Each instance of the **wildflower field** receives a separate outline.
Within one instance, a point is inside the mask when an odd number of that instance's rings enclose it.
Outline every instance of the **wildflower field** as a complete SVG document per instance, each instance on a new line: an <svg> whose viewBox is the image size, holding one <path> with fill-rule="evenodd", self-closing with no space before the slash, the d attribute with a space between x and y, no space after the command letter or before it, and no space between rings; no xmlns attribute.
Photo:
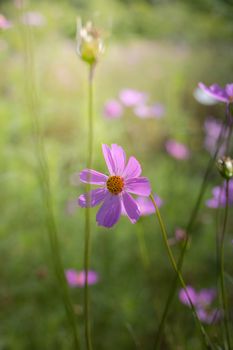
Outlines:
<svg viewBox="0 0 233 350"><path fill-rule="evenodd" d="M1 151L0 164L1 214L0 247L0 350L131 350L203 350L233 350L233 345L233 159L232 131L233 122L233 4L231 0L200 1L92 0L47 1L43 0L1 0L0 5L0 135Z"/></svg>

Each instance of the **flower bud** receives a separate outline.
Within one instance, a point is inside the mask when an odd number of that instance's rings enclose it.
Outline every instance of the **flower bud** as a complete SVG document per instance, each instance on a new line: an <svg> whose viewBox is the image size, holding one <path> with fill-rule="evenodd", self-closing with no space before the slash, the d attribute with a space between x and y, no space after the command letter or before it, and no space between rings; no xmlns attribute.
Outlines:
<svg viewBox="0 0 233 350"><path fill-rule="evenodd" d="M97 61L99 57L103 52L104 50L104 46L102 38L99 31L93 26L92 22L87 22L85 26L82 26L81 20L79 19L78 18L77 25L77 52L81 59L91 65L95 64Z"/></svg>
<svg viewBox="0 0 233 350"><path fill-rule="evenodd" d="M229 157L221 157L217 162L217 167L220 173L224 178L228 180L232 178L233 176L233 160Z"/></svg>

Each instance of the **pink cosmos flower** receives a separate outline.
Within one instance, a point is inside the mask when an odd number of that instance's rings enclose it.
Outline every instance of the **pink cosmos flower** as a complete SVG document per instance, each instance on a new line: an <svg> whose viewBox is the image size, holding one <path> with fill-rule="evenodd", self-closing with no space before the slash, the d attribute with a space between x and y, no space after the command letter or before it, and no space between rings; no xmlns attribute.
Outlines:
<svg viewBox="0 0 233 350"><path fill-rule="evenodd" d="M189 158L190 158L190 153L189 149L185 145L174 140L168 140L165 145L166 151L173 157L179 160L185 160Z"/></svg>
<svg viewBox="0 0 233 350"><path fill-rule="evenodd" d="M124 89L120 92L119 96L120 100L126 107L130 107L143 104L146 102L148 96L146 93L131 89Z"/></svg>
<svg viewBox="0 0 233 350"><path fill-rule="evenodd" d="M206 206L210 208L212 208L225 207L226 203L226 182L223 182L225 183L221 186L217 186L213 188L212 193L213 197L207 200L206 202ZM233 182L231 179L229 182L229 205L232 206L233 204Z"/></svg>
<svg viewBox="0 0 233 350"><path fill-rule="evenodd" d="M84 287L85 285L85 271L81 271L79 272L73 269L69 269L65 271L66 278L68 283L71 287ZM99 280L99 275L95 271L89 270L87 275L88 285L92 285L96 284Z"/></svg>
<svg viewBox="0 0 233 350"><path fill-rule="evenodd" d="M0 14L0 29L7 29L11 27L12 26L10 21L6 19L6 17L4 15Z"/></svg>
<svg viewBox="0 0 233 350"><path fill-rule="evenodd" d="M132 224L136 222L140 216L140 209L135 199L130 195L132 194L149 197L151 190L150 184L148 179L140 176L142 171L139 163L134 157L130 157L126 165L126 156L124 150L116 144L112 144L111 148L104 144L103 143L102 149L106 164L110 175L108 176L94 170L88 169L84 169L80 174L80 180L85 183L89 183L100 187L87 193L81 195L78 200L80 207L86 207L88 206L93 207L103 202L96 216L96 220L98 225L110 228L117 223L121 215L123 207Z"/></svg>
<svg viewBox="0 0 233 350"><path fill-rule="evenodd" d="M221 311L215 308L211 308L211 305L216 297L216 290L211 288L212 289L203 289L198 292L192 287L191 286L187 286L186 291L182 288L179 292L179 298L182 303L187 306L191 307L190 303L190 299L191 301L196 310L199 320L203 322L204 323L210 324L219 320L221 316Z"/></svg>
<svg viewBox="0 0 233 350"><path fill-rule="evenodd" d="M226 84L224 88L221 87L217 84L216 84L211 85L208 87L204 84L200 82L198 85L198 86L212 97L218 101L220 102L224 102L228 104L233 102L233 83L227 84Z"/></svg>
<svg viewBox="0 0 233 350"><path fill-rule="evenodd" d="M112 100L107 101L104 107L104 115L108 118L113 119L120 118L122 116L123 112L123 108L121 104L116 100L112 99Z"/></svg>

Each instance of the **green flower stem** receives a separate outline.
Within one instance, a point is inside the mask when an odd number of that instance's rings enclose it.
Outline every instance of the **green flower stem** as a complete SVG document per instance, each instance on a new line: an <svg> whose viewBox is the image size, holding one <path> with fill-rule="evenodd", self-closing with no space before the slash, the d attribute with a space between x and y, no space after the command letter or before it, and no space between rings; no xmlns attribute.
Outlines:
<svg viewBox="0 0 233 350"><path fill-rule="evenodd" d="M203 326L198 318L195 308L187 292L187 287L177 265L171 249L168 242L167 234L165 226L163 221L158 207L152 195L150 195L150 198L155 208L155 210L159 223L163 238L167 251L171 264L179 280L182 287L185 291L191 307L193 315L195 319L201 334L203 338L203 340L207 348L210 349L212 348L209 338Z"/></svg>
<svg viewBox="0 0 233 350"><path fill-rule="evenodd" d="M85 236L84 259L85 280L84 293L84 306L85 328L85 335L86 347L88 350L92 350L91 332L90 317L90 302L88 282L88 272L90 264L90 250L91 240L90 205L91 199L89 195L87 198L87 207L85 210ZM93 153L93 134L94 130L93 125L93 81L94 65L90 65L89 77L88 82L88 146L87 165L87 169L92 169ZM90 185L89 180L86 186L86 192L89 193L90 191Z"/></svg>
<svg viewBox="0 0 233 350"><path fill-rule="evenodd" d="M181 251L180 255L178 259L178 263L177 265L179 270L183 269L182 268L184 258L187 248L189 245L189 235L192 229L197 217L207 185L208 185L209 176L215 164L216 160L219 150L222 145L223 141L223 136L225 132L227 125L228 120L228 116L226 113L225 119L225 123L223 123L217 142L216 150L212 158L210 158L209 162L206 169L199 192L198 196L193 209L189 220L185 230L186 232L186 238ZM154 349L156 350L159 349L160 344L163 333L163 331L167 317L169 311L173 301L175 294L178 280L178 276L175 275L171 285L169 293L165 307L159 326L158 330L156 334L155 345Z"/></svg>
<svg viewBox="0 0 233 350"><path fill-rule="evenodd" d="M226 201L224 217L222 230L221 234L219 238L219 260L218 258L219 264L219 286L220 294L219 292L220 298L221 306L224 313L223 317L224 335L225 348L228 350L231 350L231 340L229 326L229 312L226 292L224 274L224 242L227 224L229 208L229 180L227 180L226 183L226 191L225 193L226 197Z"/></svg>
<svg viewBox="0 0 233 350"><path fill-rule="evenodd" d="M39 103L35 83L35 78L34 57L32 45L32 34L28 26L24 26L20 28L23 42L25 58L25 93L28 111L31 117L31 123L33 139L35 151L35 155L37 159L37 168L36 175L40 184L41 192L45 210L45 222L49 239L53 264L59 287L58 289L61 293L66 312L67 317L73 336L73 344L72 348L76 350L80 349L78 332L77 330L76 319L69 293L68 287L64 273L64 269L60 253L58 238L58 232L53 207L51 189L48 165L45 153L43 136L40 128ZM21 6L21 12L24 10Z"/></svg>

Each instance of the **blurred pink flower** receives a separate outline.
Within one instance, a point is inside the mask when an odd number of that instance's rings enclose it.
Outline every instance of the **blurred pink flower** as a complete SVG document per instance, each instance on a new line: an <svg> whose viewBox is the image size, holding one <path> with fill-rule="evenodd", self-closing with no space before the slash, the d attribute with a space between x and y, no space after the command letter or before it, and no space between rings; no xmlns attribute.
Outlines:
<svg viewBox="0 0 233 350"><path fill-rule="evenodd" d="M131 89L124 89L120 91L119 97L121 102L127 107L131 107L143 104L145 103L148 97L148 96L146 93Z"/></svg>
<svg viewBox="0 0 233 350"><path fill-rule="evenodd" d="M10 21L6 19L6 17L4 15L0 14L0 29L7 29L11 27L12 25Z"/></svg>
<svg viewBox="0 0 233 350"><path fill-rule="evenodd" d="M214 196L206 201L206 206L210 208L212 208L225 207L226 203L226 182L224 182L222 186L217 186L212 189L212 194ZM229 182L229 205L232 206L233 204L233 182L231 179Z"/></svg>
<svg viewBox="0 0 233 350"><path fill-rule="evenodd" d="M180 160L185 160L189 158L190 158L190 153L189 149L185 145L174 140L168 140L165 145L166 151L173 157Z"/></svg>
<svg viewBox="0 0 233 350"><path fill-rule="evenodd" d="M209 105L214 105L218 103L218 101L207 93L207 92L199 87L198 87L194 90L193 94L194 98L200 103L204 105L211 106Z"/></svg>
<svg viewBox="0 0 233 350"><path fill-rule="evenodd" d="M85 271L81 271L79 272L73 269L69 269L65 271L66 278L69 285L69 286L74 287L84 287L85 285ZM95 271L89 270L87 275L88 285L92 285L96 284L99 280L99 275Z"/></svg>
<svg viewBox="0 0 233 350"><path fill-rule="evenodd" d="M104 114L107 118L112 119L120 118L122 116L123 112L123 108L122 106L117 100L111 99L105 103L104 110Z"/></svg>
<svg viewBox="0 0 233 350"><path fill-rule="evenodd" d="M46 21L44 16L39 12L35 11L25 12L21 19L23 24L30 26L40 27L41 26L45 25Z"/></svg>
<svg viewBox="0 0 233 350"><path fill-rule="evenodd" d="M208 94L215 99L220 102L224 102L228 104L233 102L233 83L226 84L223 88L221 87L217 84L216 83L209 86L209 87L204 84L200 82L198 85L199 87L200 88Z"/></svg>
<svg viewBox="0 0 233 350"><path fill-rule="evenodd" d="M211 305L216 297L216 290L212 288L208 289L202 289L198 292L192 287L191 286L187 286L186 291L184 289L180 289L179 294L179 298L181 302L189 307L191 307L190 303L190 299L191 301L196 310L199 320L203 322L204 323L210 324L216 322L220 319L221 315L221 311L215 308L211 308Z"/></svg>
<svg viewBox="0 0 233 350"><path fill-rule="evenodd" d="M155 104L151 106L145 105L146 104L142 104L135 107L134 110L135 115L142 119L151 118L157 118L157 119L161 118L164 114L164 107L160 104Z"/></svg>
<svg viewBox="0 0 233 350"><path fill-rule="evenodd" d="M205 147L212 155L215 153L217 144L217 141L221 131L222 125L222 124L213 118L207 118L205 121L204 126L205 134L206 134L204 143ZM226 148L226 146L224 144L220 147L218 155L220 156L224 155ZM225 134L223 136L224 140L227 136L227 132L225 130Z"/></svg>
<svg viewBox="0 0 233 350"><path fill-rule="evenodd" d="M168 241L170 245L175 245L175 244L185 240L187 236L186 232L185 230L180 228L176 228L174 236L170 238L169 239Z"/></svg>

